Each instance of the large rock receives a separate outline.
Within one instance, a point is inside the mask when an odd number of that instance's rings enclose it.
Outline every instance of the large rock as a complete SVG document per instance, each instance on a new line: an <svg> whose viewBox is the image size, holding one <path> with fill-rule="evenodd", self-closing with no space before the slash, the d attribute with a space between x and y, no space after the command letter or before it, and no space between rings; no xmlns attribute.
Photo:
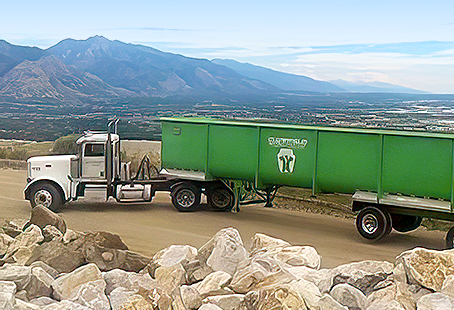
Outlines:
<svg viewBox="0 0 454 310"><path fill-rule="evenodd" d="M7 264L0 267L0 281L10 281L15 283L17 287L17 291L23 290L29 283L31 279L31 267Z"/></svg>
<svg viewBox="0 0 454 310"><path fill-rule="evenodd" d="M253 256L259 252L262 251L271 251L280 250L286 247L288 247L292 245L286 241L276 238L264 234L258 233L256 233L251 239L251 243L250 250L251 256Z"/></svg>
<svg viewBox="0 0 454 310"><path fill-rule="evenodd" d="M59 272L55 269L41 261L37 261L30 264L31 269L32 268L39 267L43 269L44 271L55 279L59 274Z"/></svg>
<svg viewBox="0 0 454 310"><path fill-rule="evenodd" d="M11 220L6 222L2 227L3 232L10 236L10 237L14 238L23 232L23 229L26 224L27 226L27 220L19 219L14 219L16 220Z"/></svg>
<svg viewBox="0 0 454 310"><path fill-rule="evenodd" d="M250 263L250 264L245 267L238 270L234 275L229 286L234 291L237 293L243 294L255 289L262 287L278 284L288 283L296 279L292 274L283 269L280 263L273 259L268 257L261 259L254 258Z"/></svg>
<svg viewBox="0 0 454 310"><path fill-rule="evenodd" d="M451 297L454 298L454 275L450 275L445 278L445 279L442 286L441 293L442 293Z"/></svg>
<svg viewBox="0 0 454 310"><path fill-rule="evenodd" d="M441 293L432 293L434 294L429 294L422 297L417 301L417 309L420 310L450 310L454 309L454 299L448 296Z"/></svg>
<svg viewBox="0 0 454 310"><path fill-rule="evenodd" d="M237 310L246 310L269 309L291 309L306 310L307 308L303 299L298 292L294 290L290 285L286 284L276 285L249 292L239 306Z"/></svg>
<svg viewBox="0 0 454 310"><path fill-rule="evenodd" d="M195 285L186 286L188 285L182 285L180 288L180 295L183 303L186 309L198 309L202 304L202 299L200 294L194 286Z"/></svg>
<svg viewBox="0 0 454 310"><path fill-rule="evenodd" d="M89 282L100 280L104 282L101 272L98 267L94 264L89 264L78 268L72 272L64 275L55 279L52 285L54 292L54 297L59 300L70 299L72 296L72 292L80 286Z"/></svg>
<svg viewBox="0 0 454 310"><path fill-rule="evenodd" d="M194 260L197 254L197 249L191 246L187 245L172 245L169 247L164 249L157 252L153 257L151 261L148 266L149 273L153 276L156 269L161 266L168 267L172 267L179 264L184 265L188 264L190 261Z"/></svg>
<svg viewBox="0 0 454 310"><path fill-rule="evenodd" d="M370 303L367 299L365 295L358 289L346 283L341 283L343 284L338 284L333 287L330 294L333 298L341 304L348 307L351 310L366 310Z"/></svg>
<svg viewBox="0 0 454 310"><path fill-rule="evenodd" d="M388 262L382 261L363 261L361 262L356 262L342 265L332 269L333 285L343 283L347 283L357 288L367 295L373 291L382 287L381 285L385 286L390 284L390 282L382 283L384 281L392 274L394 265Z"/></svg>
<svg viewBox="0 0 454 310"><path fill-rule="evenodd" d="M40 297L51 297L53 290L51 286L54 280L54 278L46 272L43 268L39 267L32 267L31 270L31 277L30 281L25 288L27 295L28 299L32 299Z"/></svg>
<svg viewBox="0 0 454 310"><path fill-rule="evenodd" d="M31 303L24 301L20 299L16 298L15 303L14 310L39 310L43 309L41 307Z"/></svg>
<svg viewBox="0 0 454 310"><path fill-rule="evenodd" d="M93 310L87 307L76 303L75 303L68 300L63 300L63 301L51 304L42 308L42 310Z"/></svg>
<svg viewBox="0 0 454 310"><path fill-rule="evenodd" d="M394 300L390 300L388 301L382 301L376 302L370 305L367 309L368 310L406 310L398 301Z"/></svg>
<svg viewBox="0 0 454 310"><path fill-rule="evenodd" d="M228 295L224 295L210 296L206 298L201 302L204 304L213 304L224 310L236 310L239 306L241 302L243 302L245 295L241 294L232 294Z"/></svg>
<svg viewBox="0 0 454 310"><path fill-rule="evenodd" d="M14 240L12 237L4 233L0 233L0 257L4 256L7 252L8 249L10 245Z"/></svg>
<svg viewBox="0 0 454 310"><path fill-rule="evenodd" d="M49 225L53 226L59 230L63 234L65 234L67 227L65 222L61 216L53 212L49 209L41 205L38 205L31 209L31 217L29 221L32 224L36 225L42 229Z"/></svg>
<svg viewBox="0 0 454 310"><path fill-rule="evenodd" d="M105 232L97 232L95 233L85 233L82 238L83 240L81 248L83 254L86 262L95 263L101 270L106 271L118 268L127 271L132 271L137 272L145 267L148 263L149 259L137 253L131 252L118 235Z"/></svg>
<svg viewBox="0 0 454 310"><path fill-rule="evenodd" d="M14 308L15 302L15 295L17 288L15 283L14 282L6 281L0 281L0 309L10 310Z"/></svg>
<svg viewBox="0 0 454 310"><path fill-rule="evenodd" d="M136 295L136 292L134 291L129 290L123 287L117 287L108 294L109 301L111 306L112 310L120 310L124 304L127 304L130 300L132 296Z"/></svg>
<svg viewBox="0 0 454 310"><path fill-rule="evenodd" d="M217 271L205 277L205 279L198 283L193 285L199 293L202 299L203 299L209 296L222 295L229 294L233 294L233 291L228 288L227 286L232 278L232 276L224 271Z"/></svg>
<svg viewBox="0 0 454 310"><path fill-rule="evenodd" d="M80 249L83 243L83 239L78 239L65 245L62 240L57 238L45 243L34 249L32 254L26 264L29 265L37 261L41 261L55 269L60 273L67 273L74 270L86 262L83 254Z"/></svg>
<svg viewBox="0 0 454 310"><path fill-rule="evenodd" d="M107 295L117 288L122 287L129 291L137 291L141 290L146 291L150 291L158 287L158 282L154 279L147 273L139 273L129 272L119 269L114 269L103 274L103 277L106 282L106 287L105 291Z"/></svg>
<svg viewBox="0 0 454 310"><path fill-rule="evenodd" d="M331 295L327 294L323 294L320 299L318 305L318 306L320 310L349 310L348 307L344 306L334 299Z"/></svg>
<svg viewBox="0 0 454 310"><path fill-rule="evenodd" d="M285 269L288 273L292 275L296 279L303 279L311 282L315 284L319 289L321 293L328 293L332 286L333 278L331 269L320 269L318 270L304 266L299 266L295 267L290 267Z"/></svg>
<svg viewBox="0 0 454 310"><path fill-rule="evenodd" d="M265 257L263 258L254 258L249 265L238 270L233 277L229 287L237 293L242 294L249 292L249 291L272 285L279 284L289 283L297 278L294 276L284 268L281 263L269 257Z"/></svg>
<svg viewBox="0 0 454 310"><path fill-rule="evenodd" d="M311 282L302 279L296 280L289 283L290 288L294 291L298 293L304 301L307 308L311 310L319 310L319 303L322 295L317 286Z"/></svg>
<svg viewBox="0 0 454 310"><path fill-rule="evenodd" d="M209 296L232 294L234 292L227 287L232 277L228 273L221 271L213 272L200 282L189 286L184 285L180 287L180 293L183 303L187 309L196 309L200 307L202 303L202 300Z"/></svg>
<svg viewBox="0 0 454 310"><path fill-rule="evenodd" d="M104 293L106 285L104 280L98 280L86 283L79 286L72 290L71 295L70 301L80 304L94 310L110 310L110 305L109 301Z"/></svg>
<svg viewBox="0 0 454 310"><path fill-rule="evenodd" d="M37 306L42 308L46 306L52 304L57 303L59 302L51 298L47 297L39 297L34 299L33 299L29 301L29 303Z"/></svg>
<svg viewBox="0 0 454 310"><path fill-rule="evenodd" d="M191 282L195 282L203 279L205 276L214 271L223 271L233 275L239 267L247 264L248 258L248 253L244 246L239 232L234 228L225 228L216 233L214 237L198 250L198 253L195 259L184 266L188 273L188 277Z"/></svg>
<svg viewBox="0 0 454 310"><path fill-rule="evenodd" d="M126 303L122 305L120 309L123 310L153 310L153 306L149 303L140 295L134 295L130 297Z"/></svg>
<svg viewBox="0 0 454 310"><path fill-rule="evenodd" d="M198 309L201 310L225 310L223 309L218 306L214 304L204 304Z"/></svg>
<svg viewBox="0 0 454 310"><path fill-rule="evenodd" d="M408 280L410 284L418 284L434 291L440 291L446 278L450 275L454 275L454 250L439 251L420 248L415 248L415 249L401 253L396 260L396 264L402 263L404 267Z"/></svg>
<svg viewBox="0 0 454 310"><path fill-rule="evenodd" d="M130 252L127 247L121 240L119 236L106 232L99 232L93 233L89 233L75 233L70 236L57 237L48 242L43 243L38 247L34 249L32 254L25 264L30 264L36 261L42 261L62 273L70 272L82 265L86 263L94 263L103 271L119 268L124 270L137 272L145 267L150 260L137 253Z"/></svg>
<svg viewBox="0 0 454 310"><path fill-rule="evenodd" d="M101 270L106 271L116 269L121 269L123 270L137 272L141 270L148 264L149 260L148 258L137 253L131 251L125 250L103 248L94 244L84 243L82 250L85 260L90 263L95 263Z"/></svg>
<svg viewBox="0 0 454 310"><path fill-rule="evenodd" d="M56 238L61 238L63 235L60 230L58 230L55 226L49 225L48 225L42 229L42 232L44 239L45 242L48 242Z"/></svg>
<svg viewBox="0 0 454 310"><path fill-rule="evenodd" d="M388 286L378 290L372 292L372 293L367 296L368 300L372 303L377 302L386 302L391 301L396 299L397 293L397 287L395 283L392 283L392 284Z"/></svg>
<svg viewBox="0 0 454 310"><path fill-rule="evenodd" d="M251 241L251 257L256 258L270 257L291 266L305 266L316 269L320 269L321 259L314 247L306 246L294 246L283 240L275 238L262 234L256 234Z"/></svg>
<svg viewBox="0 0 454 310"><path fill-rule="evenodd" d="M32 224L24 231L14 238L14 241L10 244L3 260L9 262L17 262L23 265L28 259L31 255L33 249L37 248L40 243L44 241L41 229L37 226Z"/></svg>
<svg viewBox="0 0 454 310"><path fill-rule="evenodd" d="M173 292L180 289L179 288L181 285L186 284L186 276L185 278L186 273L185 269L180 265L176 265L171 267L166 267L162 266L156 269L155 273L155 277L160 287L164 293L169 295Z"/></svg>

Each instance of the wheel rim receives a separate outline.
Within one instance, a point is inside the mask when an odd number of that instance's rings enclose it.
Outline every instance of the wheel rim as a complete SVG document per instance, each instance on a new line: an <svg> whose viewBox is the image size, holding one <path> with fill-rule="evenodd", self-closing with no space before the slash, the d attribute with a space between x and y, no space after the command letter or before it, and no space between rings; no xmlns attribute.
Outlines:
<svg viewBox="0 0 454 310"><path fill-rule="evenodd" d="M179 205L184 208L188 208L192 206L195 202L196 197L194 192L188 189L181 189L177 194L176 200Z"/></svg>
<svg viewBox="0 0 454 310"><path fill-rule="evenodd" d="M46 190L40 190L36 192L34 196L34 201L35 205L42 205L45 207L50 207L52 203L52 196L50 192Z"/></svg>
<svg viewBox="0 0 454 310"><path fill-rule="evenodd" d="M231 199L229 194L226 190L220 189L222 190L215 190L212 194L211 198L214 206L221 209L229 207L231 203Z"/></svg>
<svg viewBox="0 0 454 310"><path fill-rule="evenodd" d="M368 214L363 217L361 224L363 231L370 235L374 234L378 229L379 223L378 224L378 220L374 215L370 214Z"/></svg>

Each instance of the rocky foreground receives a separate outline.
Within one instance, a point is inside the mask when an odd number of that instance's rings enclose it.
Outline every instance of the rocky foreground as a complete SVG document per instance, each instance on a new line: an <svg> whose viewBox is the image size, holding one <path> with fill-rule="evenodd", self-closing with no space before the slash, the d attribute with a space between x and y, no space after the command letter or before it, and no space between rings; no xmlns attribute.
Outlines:
<svg viewBox="0 0 454 310"><path fill-rule="evenodd" d="M198 309L202 310L303 309L317 310L358 309L364 310L409 309L454 309L454 251L436 251L419 248L404 252L396 258L395 264L382 261L364 261L342 265L332 269L321 269L321 258L315 249L309 246L299 246L259 233L252 238L249 251L244 247L240 234L235 228L224 228L199 249L186 245L173 245L156 253L151 259L130 251L117 235L106 232L75 232L67 228L63 218L38 205L33 209L31 219L23 224L10 222L0 231L0 309L84 310L88 309L103 310L156 310L175 310Z"/></svg>

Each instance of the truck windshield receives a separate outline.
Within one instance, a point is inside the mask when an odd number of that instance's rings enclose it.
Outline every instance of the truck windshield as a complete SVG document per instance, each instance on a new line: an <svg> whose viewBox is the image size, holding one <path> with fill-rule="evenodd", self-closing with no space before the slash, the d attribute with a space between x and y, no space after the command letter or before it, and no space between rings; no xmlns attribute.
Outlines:
<svg viewBox="0 0 454 310"><path fill-rule="evenodd" d="M94 156L104 156L104 144L97 144L87 143L85 147L85 156L93 157Z"/></svg>

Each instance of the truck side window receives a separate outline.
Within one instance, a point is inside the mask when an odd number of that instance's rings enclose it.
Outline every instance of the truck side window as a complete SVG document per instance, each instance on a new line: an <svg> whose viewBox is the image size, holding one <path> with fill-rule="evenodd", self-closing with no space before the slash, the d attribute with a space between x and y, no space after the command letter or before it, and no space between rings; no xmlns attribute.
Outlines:
<svg viewBox="0 0 454 310"><path fill-rule="evenodd" d="M85 156L88 157L100 156L104 156L104 144L97 144L87 143L85 146Z"/></svg>

